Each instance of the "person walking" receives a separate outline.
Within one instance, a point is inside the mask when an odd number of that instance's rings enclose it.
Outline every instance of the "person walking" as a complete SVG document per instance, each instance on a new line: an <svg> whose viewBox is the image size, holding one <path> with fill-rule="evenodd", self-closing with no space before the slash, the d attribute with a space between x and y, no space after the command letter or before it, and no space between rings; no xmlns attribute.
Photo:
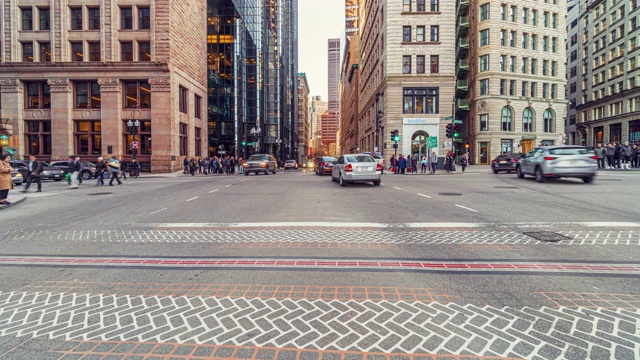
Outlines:
<svg viewBox="0 0 640 360"><path fill-rule="evenodd" d="M438 158L436 153L435 151L431 153L430 160L430 172L431 174L435 174L437 169Z"/></svg>
<svg viewBox="0 0 640 360"><path fill-rule="evenodd" d="M128 169L128 164L122 155L119 160L120 164L120 172L119 174L122 180L126 180L126 172Z"/></svg>
<svg viewBox="0 0 640 360"><path fill-rule="evenodd" d="M453 168L453 164L454 156L452 151L449 151L446 156L445 162L446 160L445 166L446 174L448 174L451 172Z"/></svg>
<svg viewBox="0 0 640 360"><path fill-rule="evenodd" d="M240 174L244 174L244 169L242 163L243 165L244 161L242 157L239 157L238 160L238 173Z"/></svg>
<svg viewBox="0 0 640 360"><path fill-rule="evenodd" d="M80 157L75 157L75 161L77 162L79 166L78 175L77 179L79 184L82 184L83 179L82 176L84 168L84 164L81 160Z"/></svg>
<svg viewBox="0 0 640 360"><path fill-rule="evenodd" d="M638 144L633 144L631 148L631 167L634 168L638 168L640 164L640 150L637 145Z"/></svg>
<svg viewBox="0 0 640 360"><path fill-rule="evenodd" d="M605 153L605 154L607 161L608 169L610 169L614 170L615 168L615 147L613 143L609 143L606 148Z"/></svg>
<svg viewBox="0 0 640 360"><path fill-rule="evenodd" d="M621 167L621 153L622 147L620 143L614 143L615 147L614 157L616 168L620 169Z"/></svg>
<svg viewBox="0 0 640 360"><path fill-rule="evenodd" d="M421 162L421 174L426 174L427 162L427 157L426 155L422 155Z"/></svg>
<svg viewBox="0 0 640 360"><path fill-rule="evenodd" d="M189 171L191 175L191 176L195 176L196 171L198 166L197 161L195 158L192 158L189 163Z"/></svg>
<svg viewBox="0 0 640 360"><path fill-rule="evenodd" d="M631 146L630 146L628 141L625 141L624 145L621 146L621 158L622 164L621 162L622 169L625 169L625 166L627 170L631 169L631 164L630 166L631 158Z"/></svg>
<svg viewBox="0 0 640 360"><path fill-rule="evenodd" d="M29 158L29 163L27 164L28 170L27 178L27 182L24 188L21 192L27 192L29 188L33 181L35 181L37 185L37 192L41 192L41 178L40 176L43 170L42 165L36 158L33 154Z"/></svg>
<svg viewBox="0 0 640 360"><path fill-rule="evenodd" d="M460 160L460 164L462 168L462 172L464 173L466 168L468 165L468 159L466 154L463 154Z"/></svg>
<svg viewBox="0 0 640 360"><path fill-rule="evenodd" d="M134 158L130 164L129 166L130 176L136 178L139 176L140 170L140 164Z"/></svg>
<svg viewBox="0 0 640 360"><path fill-rule="evenodd" d="M115 179L120 186L122 183L118 177L118 172L120 169L120 165L119 161L114 157L116 156L112 156L109 161L108 165L111 175L110 179L109 186L113 186L113 182Z"/></svg>
<svg viewBox="0 0 640 360"><path fill-rule="evenodd" d="M189 173L189 161L188 157L185 157L183 161L184 172L182 173L187 174Z"/></svg>
<svg viewBox="0 0 640 360"><path fill-rule="evenodd" d="M14 170L9 163L10 158L9 154L2 154L0 157L0 205L7 205L12 204L7 201L9 190L13 188L13 180L11 174Z"/></svg>
<svg viewBox="0 0 640 360"><path fill-rule="evenodd" d="M79 183L78 178L81 168L80 162L75 159L79 159L77 158L73 158L71 155L69 158L70 161L68 166L70 177L70 181L71 183L69 188L72 189L78 189L78 185Z"/></svg>
<svg viewBox="0 0 640 360"><path fill-rule="evenodd" d="M395 175L396 166L397 168L396 160L395 156L392 155L389 162L392 168L391 170Z"/></svg>
<svg viewBox="0 0 640 360"><path fill-rule="evenodd" d="M602 143L598 143L596 149L595 147L594 152L597 158L598 169L604 169L605 167L605 153L606 151L604 147L603 149Z"/></svg>
<svg viewBox="0 0 640 360"><path fill-rule="evenodd" d="M104 186L104 176L106 172L107 174L107 167L102 157L98 157L96 165L96 175L97 181L95 185L95 187L102 186Z"/></svg>
<svg viewBox="0 0 640 360"><path fill-rule="evenodd" d="M202 164L203 174L206 175L208 174L208 170L210 165L209 160L208 158L204 158L202 162Z"/></svg>
<svg viewBox="0 0 640 360"><path fill-rule="evenodd" d="M400 169L400 174L405 174L405 173L407 166L407 159L400 155L399 165Z"/></svg>
<svg viewBox="0 0 640 360"><path fill-rule="evenodd" d="M417 168L418 158L418 154L414 154L411 158L411 163L412 169L411 173L413 174L417 174Z"/></svg>

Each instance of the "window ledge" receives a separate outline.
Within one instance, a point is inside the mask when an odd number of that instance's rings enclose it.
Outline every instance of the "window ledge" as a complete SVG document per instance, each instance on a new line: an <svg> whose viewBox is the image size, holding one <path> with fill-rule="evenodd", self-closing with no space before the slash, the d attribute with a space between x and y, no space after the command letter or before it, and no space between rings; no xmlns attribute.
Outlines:
<svg viewBox="0 0 640 360"><path fill-rule="evenodd" d="M419 11L403 12L405 11L401 12L401 15L440 15L443 13L440 11L423 11L417 12Z"/></svg>
<svg viewBox="0 0 640 360"><path fill-rule="evenodd" d="M415 41L417 42L401 42L401 45L441 45L441 43L440 41L434 42L419 42Z"/></svg>

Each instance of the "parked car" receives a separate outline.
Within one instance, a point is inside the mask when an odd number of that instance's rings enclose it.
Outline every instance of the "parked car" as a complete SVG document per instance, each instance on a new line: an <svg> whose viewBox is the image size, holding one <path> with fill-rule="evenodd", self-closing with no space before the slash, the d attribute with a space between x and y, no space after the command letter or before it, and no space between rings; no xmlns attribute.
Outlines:
<svg viewBox="0 0 640 360"><path fill-rule="evenodd" d="M341 156L334 163L331 176L333 181L337 181L342 186L346 186L347 183L362 182L372 182L374 186L379 186L381 182L382 167L370 154L350 154Z"/></svg>
<svg viewBox="0 0 640 360"><path fill-rule="evenodd" d="M312 160L308 160L303 166L305 167L303 168L311 169L315 168L315 164Z"/></svg>
<svg viewBox="0 0 640 360"><path fill-rule="evenodd" d="M376 152L369 152L371 153L366 153L372 156L376 161L377 163L381 165L383 170L382 173L384 173L385 161L385 160L380 153Z"/></svg>
<svg viewBox="0 0 640 360"><path fill-rule="evenodd" d="M60 181L65 178L65 170L67 170L52 166L48 163L42 161L43 170L40 176L41 180L49 180ZM11 160L10 165L22 175L23 179L26 179L28 171L28 162L21 160Z"/></svg>
<svg viewBox="0 0 640 360"><path fill-rule="evenodd" d="M552 146L550 147L542 147L533 149L521 158L516 165L516 170L518 178L523 178L527 175L531 175L535 177L536 181L543 182L548 178L561 178L565 177L578 178L582 179L584 183L592 183L597 171L597 157L589 152L587 148L579 146Z"/></svg>
<svg viewBox="0 0 640 360"><path fill-rule="evenodd" d="M508 154L503 154L498 156L493 160L491 162L491 167L492 171L496 174L503 171L510 173L516 170L516 165L518 161L521 156L515 156Z"/></svg>
<svg viewBox="0 0 640 360"><path fill-rule="evenodd" d="M293 169L298 169L298 165L296 160L287 160L284 165L284 170Z"/></svg>
<svg viewBox="0 0 640 360"><path fill-rule="evenodd" d="M88 180L94 178L96 173L96 166L93 162L83 161L83 169L81 173L82 179L84 180ZM68 168L69 161L64 160L66 161L55 161L51 163L51 165L59 168L66 169Z"/></svg>
<svg viewBox="0 0 640 360"><path fill-rule="evenodd" d="M252 172L257 175L262 172L266 175L268 175L270 171L272 174L276 174L277 166L277 162L275 158L271 155L265 154L254 154L249 157L242 165L244 170L244 174L247 176Z"/></svg>
<svg viewBox="0 0 640 360"><path fill-rule="evenodd" d="M315 171L316 175L331 174L332 172L333 164L336 160L336 158L334 157L324 156L322 157L317 157L315 163Z"/></svg>
<svg viewBox="0 0 640 360"><path fill-rule="evenodd" d="M14 186L22 185L24 183L25 179L20 172L16 171L11 172L11 174Z"/></svg>

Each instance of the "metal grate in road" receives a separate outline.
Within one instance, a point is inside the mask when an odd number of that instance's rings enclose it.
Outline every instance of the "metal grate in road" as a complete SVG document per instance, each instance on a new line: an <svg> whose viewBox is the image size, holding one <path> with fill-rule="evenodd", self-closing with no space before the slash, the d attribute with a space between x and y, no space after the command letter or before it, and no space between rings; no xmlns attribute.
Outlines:
<svg viewBox="0 0 640 360"><path fill-rule="evenodd" d="M522 233L533 238L537 240L548 242L557 242L563 240L570 240L572 239L568 237L559 233L554 232L550 231L540 231L536 232L524 232Z"/></svg>

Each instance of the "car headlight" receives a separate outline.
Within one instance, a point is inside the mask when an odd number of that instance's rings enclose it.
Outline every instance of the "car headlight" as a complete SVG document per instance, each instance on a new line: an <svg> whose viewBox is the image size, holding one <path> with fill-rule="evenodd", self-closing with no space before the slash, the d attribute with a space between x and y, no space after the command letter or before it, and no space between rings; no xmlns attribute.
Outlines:
<svg viewBox="0 0 640 360"><path fill-rule="evenodd" d="M14 176L17 177L22 177L22 174L20 173L18 173Z"/></svg>
<svg viewBox="0 0 640 360"><path fill-rule="evenodd" d="M249 166L247 163L243 163L242 165L245 169L246 168Z"/></svg>
<svg viewBox="0 0 640 360"><path fill-rule="evenodd" d="M259 165L263 168L267 167L267 164L266 163L262 163Z"/></svg>

